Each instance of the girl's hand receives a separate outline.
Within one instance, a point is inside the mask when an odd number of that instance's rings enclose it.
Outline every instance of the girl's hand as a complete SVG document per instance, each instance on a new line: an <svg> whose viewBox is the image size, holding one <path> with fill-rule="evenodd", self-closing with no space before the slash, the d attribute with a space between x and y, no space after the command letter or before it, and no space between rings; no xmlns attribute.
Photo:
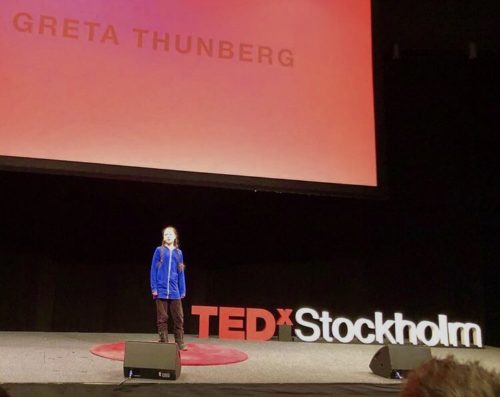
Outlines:
<svg viewBox="0 0 500 397"><path fill-rule="evenodd" d="M157 291L153 291L152 293L153 299L157 299L158 293Z"/></svg>
<svg viewBox="0 0 500 397"><path fill-rule="evenodd" d="M185 267L184 263L180 263L178 266L178 271L182 272L183 270L184 272Z"/></svg>

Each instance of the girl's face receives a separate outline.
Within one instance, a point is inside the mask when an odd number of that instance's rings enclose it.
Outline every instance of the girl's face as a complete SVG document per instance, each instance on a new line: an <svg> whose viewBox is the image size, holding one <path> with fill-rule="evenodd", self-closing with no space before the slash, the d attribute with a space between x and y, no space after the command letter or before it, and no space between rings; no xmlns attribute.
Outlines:
<svg viewBox="0 0 500 397"><path fill-rule="evenodd" d="M164 241L169 245L173 244L175 242L176 238L176 234L173 228L172 228L169 227L164 230L163 237Z"/></svg>

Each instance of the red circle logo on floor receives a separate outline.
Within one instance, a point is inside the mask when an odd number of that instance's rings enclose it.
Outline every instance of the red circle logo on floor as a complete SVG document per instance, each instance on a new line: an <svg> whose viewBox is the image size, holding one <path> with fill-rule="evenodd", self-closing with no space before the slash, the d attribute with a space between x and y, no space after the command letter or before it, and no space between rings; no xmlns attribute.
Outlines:
<svg viewBox="0 0 500 397"><path fill-rule="evenodd" d="M184 351L180 351L181 359L181 365L186 366L219 365L229 364L241 362L248 359L248 354L233 348L208 344L188 343L187 346L188 350ZM123 361L125 352L125 342L121 341L119 342L95 345L89 350L94 354L109 359Z"/></svg>

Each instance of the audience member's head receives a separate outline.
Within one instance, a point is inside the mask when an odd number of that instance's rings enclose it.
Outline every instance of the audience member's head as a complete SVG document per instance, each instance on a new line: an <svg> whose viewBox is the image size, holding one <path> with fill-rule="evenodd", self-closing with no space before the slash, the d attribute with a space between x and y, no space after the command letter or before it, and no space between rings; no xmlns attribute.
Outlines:
<svg viewBox="0 0 500 397"><path fill-rule="evenodd" d="M460 363L450 356L445 359L439 359L435 358L423 364L410 373L407 380L403 386L401 393L401 397L500 397L500 376L497 372L488 370L480 366L478 362L472 362Z"/></svg>

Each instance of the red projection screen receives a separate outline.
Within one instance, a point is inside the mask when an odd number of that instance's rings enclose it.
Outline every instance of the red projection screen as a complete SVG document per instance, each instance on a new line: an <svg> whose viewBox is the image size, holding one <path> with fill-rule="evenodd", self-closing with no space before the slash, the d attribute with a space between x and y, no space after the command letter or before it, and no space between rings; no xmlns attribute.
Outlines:
<svg viewBox="0 0 500 397"><path fill-rule="evenodd" d="M371 5L369 0L145 0L137 2L118 0L2 0L0 15L0 159L3 169L27 164L40 169L94 170L104 173L168 176L202 183L211 181L257 188L263 186L289 189L296 183L301 191L309 187L351 185L372 188L377 186L377 170L372 60Z"/></svg>

